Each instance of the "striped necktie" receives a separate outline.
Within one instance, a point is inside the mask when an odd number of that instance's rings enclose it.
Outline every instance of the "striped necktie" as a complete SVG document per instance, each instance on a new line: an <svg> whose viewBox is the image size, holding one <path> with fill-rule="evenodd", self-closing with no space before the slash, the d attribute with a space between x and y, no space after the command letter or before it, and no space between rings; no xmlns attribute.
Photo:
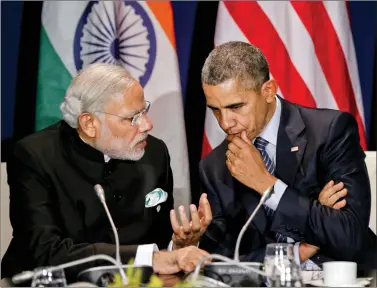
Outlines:
<svg viewBox="0 0 377 288"><path fill-rule="evenodd" d="M260 151L262 158L269 173L273 175L274 173L274 168L275 168L272 160L269 156L266 150L266 148L269 142L261 137L257 137L254 142L255 147ZM275 211L267 206L268 205L263 205L267 216L269 219L271 224ZM287 242L287 238L283 235L279 233L275 233L276 241L280 243L283 242Z"/></svg>

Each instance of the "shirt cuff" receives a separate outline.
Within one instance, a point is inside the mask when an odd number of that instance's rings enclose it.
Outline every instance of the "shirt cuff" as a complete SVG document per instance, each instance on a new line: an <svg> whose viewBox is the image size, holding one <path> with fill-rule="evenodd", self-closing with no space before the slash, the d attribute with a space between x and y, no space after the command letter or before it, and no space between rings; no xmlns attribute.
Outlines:
<svg viewBox="0 0 377 288"><path fill-rule="evenodd" d="M296 242L293 249L294 258L298 266L299 264L300 266L299 248L300 242Z"/></svg>
<svg viewBox="0 0 377 288"><path fill-rule="evenodd" d="M159 251L158 246L155 244L146 244L144 245L139 245L137 249L134 265L144 265L152 267L153 253L157 251Z"/></svg>
<svg viewBox="0 0 377 288"><path fill-rule="evenodd" d="M267 206L271 209L275 211L284 193L288 186L288 185L283 182L279 179L278 179L274 186L274 191L266 201L265 204Z"/></svg>

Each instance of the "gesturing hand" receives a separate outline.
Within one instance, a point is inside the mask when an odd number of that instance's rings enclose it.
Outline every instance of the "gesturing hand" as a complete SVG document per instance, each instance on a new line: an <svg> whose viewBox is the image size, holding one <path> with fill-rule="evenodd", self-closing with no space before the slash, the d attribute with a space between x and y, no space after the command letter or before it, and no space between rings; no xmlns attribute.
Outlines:
<svg viewBox="0 0 377 288"><path fill-rule="evenodd" d="M172 242L173 240L173 249L177 249L185 247L192 245L197 245L201 237L204 233L212 220L212 213L211 208L209 202L207 198L207 194L203 193L200 198L198 211L194 204L190 204L191 219L193 219L189 222L185 212L184 206L179 206L179 214L181 219L182 225L179 225L176 214L173 208L170 213L170 218L173 231Z"/></svg>

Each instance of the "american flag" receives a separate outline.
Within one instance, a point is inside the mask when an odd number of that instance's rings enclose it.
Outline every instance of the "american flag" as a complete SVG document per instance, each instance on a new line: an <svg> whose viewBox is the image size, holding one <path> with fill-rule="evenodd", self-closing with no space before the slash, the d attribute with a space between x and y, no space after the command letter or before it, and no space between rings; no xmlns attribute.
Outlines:
<svg viewBox="0 0 377 288"><path fill-rule="evenodd" d="M363 104L355 51L346 2L342 1L309 1L305 2L287 1L251 1L243 2L227 1L219 3L215 36L215 47L226 42L235 40L248 42L260 48L269 62L271 77L277 80L279 87L278 94L289 101L306 106L312 107L336 109L349 112L356 118L359 127L360 143L365 151L367 147ZM225 135L219 126L211 111L207 107L203 141L202 158L224 140Z"/></svg>

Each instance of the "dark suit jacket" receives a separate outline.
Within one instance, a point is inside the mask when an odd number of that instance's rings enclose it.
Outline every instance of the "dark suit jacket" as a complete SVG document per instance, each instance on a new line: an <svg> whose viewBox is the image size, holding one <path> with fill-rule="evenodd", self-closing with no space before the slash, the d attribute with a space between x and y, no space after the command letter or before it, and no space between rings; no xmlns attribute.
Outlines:
<svg viewBox="0 0 377 288"><path fill-rule="evenodd" d="M145 154L138 162L111 159L105 164L103 154L82 141L76 131L62 121L20 141L16 146L11 160L8 164L8 181L10 188L10 218L13 229L13 239L2 261L2 277L8 277L23 270L32 269L39 266L56 265L95 254L105 254L115 257L115 243L112 230L104 209L93 189L95 184L103 184L108 206L118 230L120 241L122 262L126 264L135 255L138 244L156 243L160 248L166 248L172 236L172 231L169 218L169 212L173 207L173 200L172 196L173 182L170 159L166 145L160 140L152 136L148 136ZM161 204L159 213L155 207L145 209L145 195L158 187L168 192L168 200ZM67 271L74 278L76 273L99 263L89 263ZM100 263L108 266L112 263Z"/></svg>
<svg viewBox="0 0 377 288"><path fill-rule="evenodd" d="M320 247L320 253L311 258L318 264L331 259L356 261L360 264L375 265L376 256L375 251L376 235L368 228L371 202L369 179L364 161L365 155L359 144L357 123L350 114L326 109L312 109L293 104L281 99L282 111L278 133L275 176L287 184L287 188L279 203L272 223L268 223L263 207L259 210L243 238L240 251L240 260L263 262L266 243L275 242L272 231L281 233L298 241L303 241ZM201 248L233 258L236 239L241 229L261 199L258 193L245 186L232 177L225 164L225 156L228 144L226 140L200 162L200 175L204 190L208 195L213 214L213 220L201 241ZM321 189L331 180L344 183L348 191L346 208L335 210L321 205L317 199ZM299 146L298 152L290 152L293 146Z"/></svg>

